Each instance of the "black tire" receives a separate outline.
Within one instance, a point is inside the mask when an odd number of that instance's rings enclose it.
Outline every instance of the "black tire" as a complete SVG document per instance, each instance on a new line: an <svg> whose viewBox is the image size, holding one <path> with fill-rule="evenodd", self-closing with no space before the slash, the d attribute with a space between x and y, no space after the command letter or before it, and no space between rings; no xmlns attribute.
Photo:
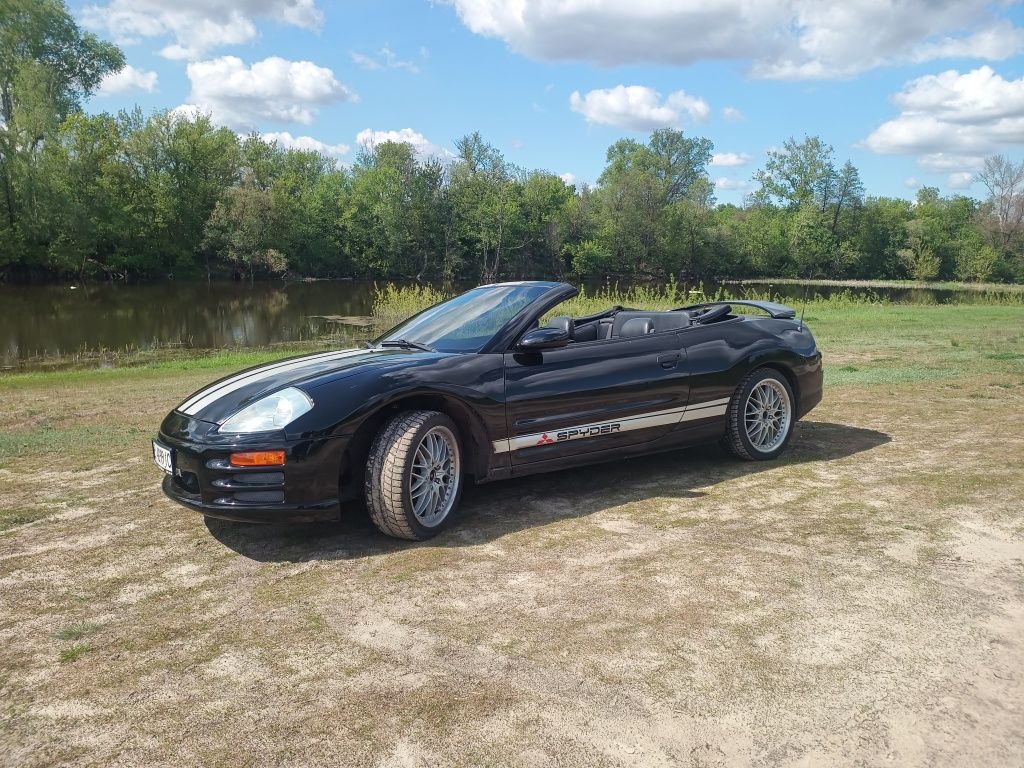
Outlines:
<svg viewBox="0 0 1024 768"><path fill-rule="evenodd" d="M461 445L456 424L446 415L437 411L414 410L399 413L386 422L373 441L369 452L365 477L365 497L371 520L378 529L386 535L409 540L425 540L438 534L451 522L462 491L461 460ZM450 436L455 458L453 462L455 487L450 497L446 495L443 502L444 512L437 521L418 517L415 511L411 482L415 454L429 434L437 435L447 443L446 431Z"/></svg>
<svg viewBox="0 0 1024 768"><path fill-rule="evenodd" d="M758 368L747 375L739 385L729 405L727 413L727 433L722 443L724 447L737 457L746 460L768 460L776 458L785 451L792 436L796 418L796 400L788 382L783 374L773 368ZM746 420L747 406L753 392L760 387L762 392L765 382L769 382L766 386L778 393L788 409L788 418L784 420L785 432L776 443L772 443L765 447L760 447L754 443L748 433ZM785 396L780 396L784 390Z"/></svg>

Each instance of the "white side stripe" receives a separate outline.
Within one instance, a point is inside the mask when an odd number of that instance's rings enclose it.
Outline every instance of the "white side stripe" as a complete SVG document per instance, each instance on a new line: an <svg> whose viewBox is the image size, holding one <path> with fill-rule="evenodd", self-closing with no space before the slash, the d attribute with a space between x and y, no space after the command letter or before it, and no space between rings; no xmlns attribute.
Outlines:
<svg viewBox="0 0 1024 768"><path fill-rule="evenodd" d="M534 446L636 430L725 415L731 398L726 398L699 403L680 408L669 409L617 419L613 419L572 427L493 441L492 446L495 453L503 453Z"/></svg>
<svg viewBox="0 0 1024 768"><path fill-rule="evenodd" d="M373 350L356 349L339 352L327 353L271 365L232 378L198 393L177 409L187 415L193 415L222 397L248 385L270 377L321 362L330 362L362 353L372 353Z"/></svg>

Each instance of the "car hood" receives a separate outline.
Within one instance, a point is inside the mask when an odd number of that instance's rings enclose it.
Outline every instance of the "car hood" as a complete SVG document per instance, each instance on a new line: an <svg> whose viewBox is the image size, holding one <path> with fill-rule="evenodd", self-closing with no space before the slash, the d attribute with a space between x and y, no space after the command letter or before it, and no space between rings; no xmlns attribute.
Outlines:
<svg viewBox="0 0 1024 768"><path fill-rule="evenodd" d="M247 369L214 382L191 395L174 410L193 419L220 424L239 410L266 395L288 386L302 387L304 382L327 375L334 377L351 375L368 367L403 364L410 358L427 354L400 348L380 349L353 349L313 354L291 358Z"/></svg>

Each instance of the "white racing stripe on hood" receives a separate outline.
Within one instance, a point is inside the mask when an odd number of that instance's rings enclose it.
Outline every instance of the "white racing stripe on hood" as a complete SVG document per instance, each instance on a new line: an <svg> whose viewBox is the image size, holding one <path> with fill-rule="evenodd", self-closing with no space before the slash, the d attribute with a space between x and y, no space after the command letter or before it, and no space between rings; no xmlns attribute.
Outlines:
<svg viewBox="0 0 1024 768"><path fill-rule="evenodd" d="M269 364L252 371L248 371L231 377L196 393L180 405L177 410L187 413L190 408L198 401L221 388L226 387L241 379L253 374L275 370L298 361L288 360ZM326 359L341 354L341 351L332 351L303 358L308 362L314 362L321 359Z"/></svg>
<svg viewBox="0 0 1024 768"><path fill-rule="evenodd" d="M296 360L286 361L269 365L246 373L237 375L214 386L201 391L179 406L178 410L187 415L194 415L222 397L250 384L296 369L323 362L330 362L359 354L371 353L377 350L354 349L338 352L324 353Z"/></svg>

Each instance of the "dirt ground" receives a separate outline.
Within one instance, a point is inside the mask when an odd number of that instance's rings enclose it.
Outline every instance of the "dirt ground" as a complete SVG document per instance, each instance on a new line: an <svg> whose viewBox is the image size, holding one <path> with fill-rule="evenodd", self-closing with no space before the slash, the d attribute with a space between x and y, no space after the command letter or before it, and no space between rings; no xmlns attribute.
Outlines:
<svg viewBox="0 0 1024 768"><path fill-rule="evenodd" d="M210 522L162 498L147 441L164 412L209 373L8 390L5 430L24 436L0 466L0 506L16 524L0 535L0 765L224 766L622 766L1024 765L1024 384L1019 377L994 376L831 388L824 403L799 425L788 457L778 463L740 464L711 447L468 489L457 526L434 541L413 545L380 537L357 510L340 525L285 528Z"/></svg>

